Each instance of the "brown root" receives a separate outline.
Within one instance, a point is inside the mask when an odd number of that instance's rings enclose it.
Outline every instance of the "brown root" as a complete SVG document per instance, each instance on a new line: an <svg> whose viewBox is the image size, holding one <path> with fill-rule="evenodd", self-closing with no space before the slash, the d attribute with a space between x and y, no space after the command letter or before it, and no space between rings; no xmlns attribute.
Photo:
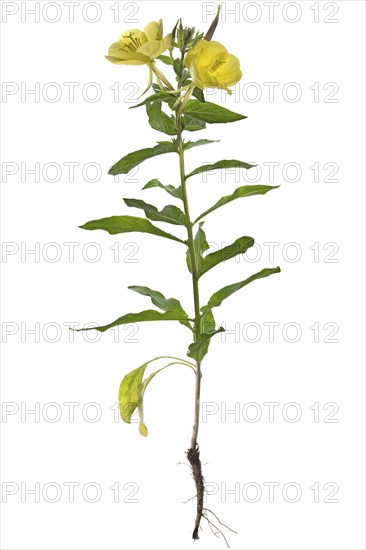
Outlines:
<svg viewBox="0 0 366 550"><path fill-rule="evenodd" d="M196 487L197 509L196 516L192 538L195 540L199 539L198 533L200 526L201 519L203 515L204 485L204 479L202 473L202 467L200 459L200 453L198 444L196 444L195 448L190 448L187 452L187 457L192 469L192 473L195 483Z"/></svg>

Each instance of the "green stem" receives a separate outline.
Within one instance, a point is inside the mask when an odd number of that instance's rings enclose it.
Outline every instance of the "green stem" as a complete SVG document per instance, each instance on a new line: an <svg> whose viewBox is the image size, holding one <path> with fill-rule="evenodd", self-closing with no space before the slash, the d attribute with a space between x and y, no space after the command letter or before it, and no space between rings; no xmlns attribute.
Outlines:
<svg viewBox="0 0 366 550"><path fill-rule="evenodd" d="M197 274L197 264L194 243L193 228L193 224L190 218L185 171L184 162L184 149L182 137L182 131L181 112L178 110L176 114L177 140L179 160L180 173L184 210L188 223L187 227L188 241L187 241L191 264L194 306L195 315L194 326L194 337L196 342L201 333L201 318L198 279ZM200 416L200 410L201 372L201 366L200 361L196 361L195 394L194 417L194 422L191 440L191 449L195 449L197 444Z"/></svg>

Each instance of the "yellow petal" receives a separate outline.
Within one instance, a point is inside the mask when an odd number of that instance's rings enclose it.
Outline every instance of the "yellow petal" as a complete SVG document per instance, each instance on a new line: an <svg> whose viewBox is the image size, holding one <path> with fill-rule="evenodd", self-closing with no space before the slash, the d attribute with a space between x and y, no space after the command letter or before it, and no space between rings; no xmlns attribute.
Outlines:
<svg viewBox="0 0 366 550"><path fill-rule="evenodd" d="M109 47L107 59L113 63L118 64L126 64L137 65L144 64L145 61L137 59L135 55L128 50L124 44L119 41L114 43Z"/></svg>
<svg viewBox="0 0 366 550"><path fill-rule="evenodd" d="M140 45L146 42L147 42L148 38L144 32L137 29L130 29L122 34L120 37L119 41L127 44L133 46L135 45L135 50Z"/></svg>
<svg viewBox="0 0 366 550"><path fill-rule="evenodd" d="M220 43L215 41L210 41L212 42L207 42L207 46L203 49L200 58L200 63L209 65L219 59L224 61L228 56L229 54L226 48Z"/></svg>
<svg viewBox="0 0 366 550"><path fill-rule="evenodd" d="M163 32L163 28L162 21L161 19L157 22L153 21L149 23L145 27L143 31L146 36L147 36L148 40L159 40L162 38Z"/></svg>
<svg viewBox="0 0 366 550"><path fill-rule="evenodd" d="M195 57L207 46L208 42L204 40L200 40L191 50L190 49L185 58L186 67L187 66L189 70L190 69L194 60Z"/></svg>
<svg viewBox="0 0 366 550"><path fill-rule="evenodd" d="M238 58L231 54L230 53L226 60L215 73L217 80L226 87L232 86L239 82L242 77L242 73L240 69L240 63Z"/></svg>
<svg viewBox="0 0 366 550"><path fill-rule="evenodd" d="M139 47L136 53L144 56L148 58L153 59L162 53L169 48L171 41L171 35L167 35L163 40L151 40L145 43Z"/></svg>

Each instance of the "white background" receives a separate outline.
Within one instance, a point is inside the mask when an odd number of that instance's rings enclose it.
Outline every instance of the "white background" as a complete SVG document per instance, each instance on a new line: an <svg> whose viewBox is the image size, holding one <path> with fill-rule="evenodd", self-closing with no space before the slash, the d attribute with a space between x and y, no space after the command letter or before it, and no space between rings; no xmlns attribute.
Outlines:
<svg viewBox="0 0 366 550"><path fill-rule="evenodd" d="M177 323L142 323L135 335L121 327L117 343L112 332L103 333L95 344L87 341L82 333L70 334L66 323L108 323L124 313L150 308L149 300L126 289L131 284L145 285L180 299L185 307L192 309L191 285L185 266L183 248L178 243L139 234L116 236L77 229L85 221L111 215L131 214L121 197L137 197L162 207L170 198L159 190L140 191L146 181L157 176L164 183L178 184L177 158L171 154L144 162L132 177L115 183L107 168L127 153L168 138L148 127L144 109L128 110L147 83L147 68L110 65L102 56L123 31L162 17L167 33L181 15L185 24L207 30L213 3L167 1L120 4L119 20L114 21L116 3L98 2L98 10L82 0L75 8L75 21L69 22L69 9L64 2L40 3L40 21L23 11L34 7L35 2L2 2L2 76L9 94L3 96L3 164L3 189L3 295L3 338L2 397L6 413L2 418L2 487L15 489L2 506L2 548L7 549L149 549L224 548L224 543L213 536L205 522L198 542L190 540L196 503L181 504L195 493L185 459L191 435L194 379L190 371L178 366L156 377L147 391L145 410L149 438L140 437L137 426L115 422L113 409L121 379L129 371L156 355L185 355L189 334ZM230 260L203 277L200 291L204 303L216 289L268 267L281 266L282 273L254 283L230 299L216 312L217 321L239 332L215 337L204 365L202 400L214 412L202 424L199 438L204 471L211 493L207 506L239 533L228 535L233 549L364 549L364 455L363 272L364 178L362 160L364 152L364 2L356 1L330 3L302 1L277 5L272 23L267 2L226 2L215 37L240 59L244 76L233 97L221 96L225 106L249 116L247 120L228 125L214 125L190 138L219 138L222 142L187 152L187 169L228 157L256 163L263 168L258 183L282 185L268 195L239 200L208 216L205 228L210 243L231 243L241 235L252 235L260 247L258 261ZM192 178L188 183L193 216L247 181L244 174ZM81 493L84 485L93 482L102 493L97 503L86 502ZM40 483L40 503L31 495L21 495L21 483L28 490ZM41 495L47 482L63 491L58 502L51 503L55 489ZM297 503L290 485L287 499L282 490L290 482L302 490ZM66 482L80 483L70 504ZM40 162L40 181L24 171L33 167ZM120 483L120 503L114 503L111 486ZM69 420L68 402L77 403L74 423ZM40 84L40 97L20 94ZM79 83L72 102L66 82ZM279 323L270 343L267 322ZM91 422L96 409L85 404L97 403L102 419ZM102 173L94 171L81 171L89 163L97 163ZM270 503L268 481L279 483ZM274 421L269 422L269 402L276 403ZM70 181L68 164L76 161L74 181ZM67 243L78 243L72 263ZM40 418L23 411L40 406ZM337 485L336 502L324 502ZM270 182L269 162L279 163ZM127 498L137 483L136 504ZM250 502L258 485L262 492L257 502ZM277 243L273 257L264 243ZM314 502L314 485L319 484L319 502ZM39 246L39 257L24 251ZM319 403L319 422L314 416L314 403ZM91 261L97 249L102 253L99 261ZM314 177L315 163L319 163L319 181ZM268 83L276 83L272 100ZM63 415L56 423L50 420L55 413ZM93 102L94 92L100 89L100 100ZM224 411L237 407L238 417ZM238 499L226 491L236 487ZM209 98L220 103L221 92ZM4 20L4 12L18 11ZM236 16L224 12L235 7Z"/></svg>

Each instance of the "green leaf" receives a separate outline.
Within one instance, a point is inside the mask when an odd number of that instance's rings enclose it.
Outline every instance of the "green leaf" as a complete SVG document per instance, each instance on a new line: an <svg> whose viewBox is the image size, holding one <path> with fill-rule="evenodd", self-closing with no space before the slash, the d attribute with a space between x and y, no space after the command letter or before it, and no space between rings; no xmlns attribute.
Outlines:
<svg viewBox="0 0 366 550"><path fill-rule="evenodd" d="M162 313L158 311L154 310L146 310L141 312L135 313L130 313L126 314L109 324L101 326L78 329L75 330L78 332L83 331L96 330L100 332L104 332L107 330L116 326L134 323L152 321L184 321L187 319L183 314L169 311Z"/></svg>
<svg viewBox="0 0 366 550"><path fill-rule="evenodd" d="M204 93L202 92L204 91L197 87L195 87L192 94L195 98L204 103L205 101Z"/></svg>
<svg viewBox="0 0 366 550"><path fill-rule="evenodd" d="M196 219L194 223L197 222L208 214L226 204L230 202L239 198L256 195L264 194L271 190L280 187L278 186L254 185L250 185L248 186L243 186L236 189L233 194L223 197L216 203L211 207L205 211Z"/></svg>
<svg viewBox="0 0 366 550"><path fill-rule="evenodd" d="M223 300L229 297L236 292L253 281L272 275L281 271L282 270L278 267L274 268L266 268L244 280L240 282L229 285L224 287L212 295L207 305L200 309L205 313L210 309L220 306Z"/></svg>
<svg viewBox="0 0 366 550"><path fill-rule="evenodd" d="M104 218L97 220L90 221L79 227L88 230L96 230L100 229L106 231L112 235L131 232L139 232L152 234L186 244L186 243L177 237L160 229L152 224L147 219L131 216L111 216L113 217Z"/></svg>
<svg viewBox="0 0 366 550"><path fill-rule="evenodd" d="M167 299L162 293L156 291L144 286L138 286L134 285L127 288L138 293L142 295L150 297L153 304L164 311L169 311L177 313L186 318L186 321L179 321L191 330L191 326L188 320L188 315L183 308L179 300L172 298Z"/></svg>
<svg viewBox="0 0 366 550"><path fill-rule="evenodd" d="M188 221L184 213L177 207L173 205L167 205L160 211L154 206L144 202L144 201L137 199L124 198L123 200L127 206L132 207L138 208L143 210L148 218L155 221L160 221L176 225L188 226Z"/></svg>
<svg viewBox="0 0 366 550"><path fill-rule="evenodd" d="M176 135L177 133L175 120L174 116L168 116L162 109L162 105L160 101L148 103L146 105L146 109L148 116L150 126L154 129L169 135Z"/></svg>
<svg viewBox="0 0 366 550"><path fill-rule="evenodd" d="M244 254L248 249L254 245L254 239L250 237L245 236L237 239L234 243L208 255L203 258L200 263L200 266L197 273L198 278L215 266L222 262L232 258L239 254Z"/></svg>
<svg viewBox="0 0 366 550"><path fill-rule="evenodd" d="M155 146L151 148L147 148L132 152L127 155L121 159L114 165L109 170L108 174L112 175L125 174L145 160L161 154L176 152L175 146L172 142L168 141L161 141Z"/></svg>
<svg viewBox="0 0 366 550"><path fill-rule="evenodd" d="M211 333L215 331L216 329L216 322L212 312L212 310L208 310L208 311L203 313L201 319L201 333Z"/></svg>
<svg viewBox="0 0 366 550"><path fill-rule="evenodd" d="M164 64L169 65L173 65L173 61L171 57L169 56L164 55L160 55L155 59L161 60Z"/></svg>
<svg viewBox="0 0 366 550"><path fill-rule="evenodd" d="M222 160L217 162L213 164L204 165L197 168L185 177L188 178L195 175L200 173L219 169L236 168L242 168L249 169L255 166L244 162L232 159L233 160Z"/></svg>
<svg viewBox="0 0 366 550"><path fill-rule="evenodd" d="M184 150L186 150L199 146L218 142L221 140L214 140L200 139L202 140L194 141L190 141L184 142L183 146Z"/></svg>
<svg viewBox="0 0 366 550"><path fill-rule="evenodd" d="M197 99L193 100L189 100L184 110L184 113L208 123L226 123L241 120L247 118L246 116L233 112L216 104L208 102L203 102Z"/></svg>
<svg viewBox="0 0 366 550"><path fill-rule="evenodd" d="M201 222L194 238L194 250L196 262L196 267L198 271L200 267L202 260L202 254L210 248L207 242L205 233L202 228L203 222ZM192 266L191 261L190 250L188 249L186 254L187 266L190 272L192 273Z"/></svg>
<svg viewBox="0 0 366 550"><path fill-rule="evenodd" d="M165 102L169 102L173 100L175 101L176 99L176 94L174 94L167 92L166 92L159 91L155 93L146 98L141 102L137 104L130 107L128 108L133 109L134 109L138 107L146 105L149 103L157 101L159 102L163 101Z"/></svg>
<svg viewBox="0 0 366 550"><path fill-rule="evenodd" d="M148 362L132 371L125 376L120 384L119 393L119 406L122 419L127 423L131 423L131 417L138 405L139 391L143 376L146 368L149 362Z"/></svg>
<svg viewBox="0 0 366 550"><path fill-rule="evenodd" d="M196 359L196 361L201 362L204 357L207 353L211 338L215 335L225 330L222 326L220 328L211 332L206 332L201 334L194 343L190 344L189 349L187 355L192 358Z"/></svg>
<svg viewBox="0 0 366 550"><path fill-rule="evenodd" d="M149 188L158 187L165 190L168 193L172 196L179 199L183 200L183 197L182 190L181 186L177 187L177 188L171 185L164 185L157 179L151 179L142 189L144 190Z"/></svg>
<svg viewBox="0 0 366 550"><path fill-rule="evenodd" d="M184 130L191 131L198 131L206 128L206 123L196 118L192 117L189 115L183 115L182 118L182 126Z"/></svg>

